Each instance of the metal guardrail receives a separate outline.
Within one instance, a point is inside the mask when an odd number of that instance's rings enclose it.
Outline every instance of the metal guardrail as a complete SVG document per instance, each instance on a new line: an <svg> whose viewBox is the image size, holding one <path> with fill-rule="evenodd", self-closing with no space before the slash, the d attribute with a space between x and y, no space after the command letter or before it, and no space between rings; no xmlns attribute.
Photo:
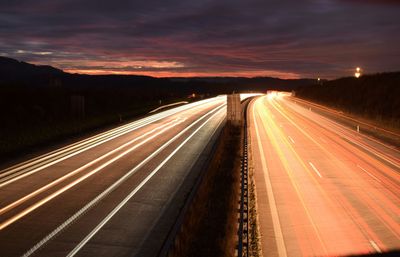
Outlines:
<svg viewBox="0 0 400 257"><path fill-rule="evenodd" d="M248 161L247 122L247 107L248 103L247 101L244 111L243 119L244 119L243 150L243 154L241 162L241 177L240 208L239 228L238 233L238 252L237 257L249 257L249 238L248 234L249 229L248 218L249 211L248 190Z"/></svg>

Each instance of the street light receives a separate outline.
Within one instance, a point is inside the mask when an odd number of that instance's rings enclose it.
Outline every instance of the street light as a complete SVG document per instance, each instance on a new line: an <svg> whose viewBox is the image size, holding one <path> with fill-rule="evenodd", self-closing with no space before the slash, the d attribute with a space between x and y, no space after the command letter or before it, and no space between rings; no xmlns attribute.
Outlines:
<svg viewBox="0 0 400 257"><path fill-rule="evenodd" d="M361 75L361 68L359 67L357 67L356 70L355 74L354 74L356 78L359 78Z"/></svg>

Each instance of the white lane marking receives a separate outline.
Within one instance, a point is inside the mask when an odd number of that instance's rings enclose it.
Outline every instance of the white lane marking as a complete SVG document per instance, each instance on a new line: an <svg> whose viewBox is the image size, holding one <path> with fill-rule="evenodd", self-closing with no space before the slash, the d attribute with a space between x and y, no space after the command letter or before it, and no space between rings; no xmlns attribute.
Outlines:
<svg viewBox="0 0 400 257"><path fill-rule="evenodd" d="M135 138L105 154L95 159L76 169L44 186L38 189L0 209L0 215L19 205L33 197L45 191L78 173L102 160L139 140L148 136L156 131L168 126L174 123L178 124L185 120L186 118L179 122L179 118L173 120L145 133L140 136ZM134 146L130 149L134 148L135 149L142 144L137 144L139 145Z"/></svg>
<svg viewBox="0 0 400 257"><path fill-rule="evenodd" d="M58 235L62 231L91 208L97 204L105 197L114 190L121 184L134 174L140 168L153 158L177 139L185 133L195 125L205 118L205 117L222 106L219 106L201 117L172 138L150 155L147 157L140 163L125 174L125 175L115 182L108 188L96 197L77 212L40 241L30 249L22 256L27 257L33 254L44 245L54 237Z"/></svg>
<svg viewBox="0 0 400 257"><path fill-rule="evenodd" d="M371 153L390 163L395 166L400 168L400 166L397 164L391 161L375 151L371 148L362 145L357 143L350 138L344 135L346 131L340 128L343 127L345 130L346 128L340 125L336 124L332 121L322 116L319 117L324 120L328 123L332 125L338 129L335 130L331 128L332 126L327 127L323 126L319 123L316 124L318 124L323 128L328 130L336 134L340 137L346 139L351 142L357 145ZM293 121L279 110L277 109L280 112L295 126L307 136L307 137L311 139L309 140L316 141L312 138L301 128ZM339 135L340 132L344 132L343 133ZM307 128L306 126L302 128Z"/></svg>
<svg viewBox="0 0 400 257"><path fill-rule="evenodd" d="M369 146L364 143L359 142L357 143L354 139L356 136L352 130L332 120L321 115L316 115L321 119L327 122L330 126L321 125L321 123L318 123L320 126L334 133L347 140L364 149L374 155L380 158L398 168L400 168L399 162L397 164L398 159L396 157L395 161L391 160L389 156L385 153L378 152L373 148ZM363 140L364 138L378 143L384 147L388 148L393 149L378 140L364 134L362 136ZM302 115L300 112L292 108L293 110ZM311 117L307 117L313 121L315 120ZM349 136L346 136L345 133L349 134ZM394 150L398 152L395 148Z"/></svg>
<svg viewBox="0 0 400 257"><path fill-rule="evenodd" d="M32 162L32 165L24 165L23 167L33 166L33 170L27 171L23 170L18 172L13 170L6 172L8 174L2 173L3 177L7 176L8 177L0 179L1 185L0 183L0 188L5 186L11 183L33 174L37 172L53 165L76 155L106 142L147 125L155 121L155 120L148 122L139 124L135 127L129 129L122 132L117 132L112 135L112 133L109 134L112 136L107 136L106 139L99 138L95 140L90 140L95 143L89 145L89 141L88 146L83 145L82 148L79 144L80 149L73 152L69 154L68 153L64 154L64 152L70 151L70 149L63 150L56 154L59 156L51 157L53 156L47 157L46 156L46 160L40 161L45 163L44 165L40 165L41 163L38 161ZM72 149L77 147L72 147L71 150L72 152ZM51 162L45 162L49 160ZM11 174L10 176L6 175ZM35 163L39 162L38 164Z"/></svg>
<svg viewBox="0 0 400 257"><path fill-rule="evenodd" d="M294 145L295 143L295 141L291 138L293 137L288 136L288 137L291 141Z"/></svg>
<svg viewBox="0 0 400 257"><path fill-rule="evenodd" d="M71 257L75 255L95 234L97 234L100 229L120 210L139 190L159 171L178 151L195 135L217 114L221 111L218 111L210 117L200 126L191 134L166 158L131 192L123 201L118 204L118 206L113 209L101 222L66 256Z"/></svg>
<svg viewBox="0 0 400 257"><path fill-rule="evenodd" d="M366 173L371 177L381 183L381 180L380 180L375 176L362 167L358 165L357 166L357 167L364 171Z"/></svg>
<svg viewBox="0 0 400 257"><path fill-rule="evenodd" d="M95 174L107 166L124 156L133 151L142 145L153 139L159 135L181 123L182 122L178 122L178 123L168 126L156 133L146 139L133 147L125 151L96 168L81 177L66 185L60 189L53 193L47 196L34 204L25 209L21 212L8 219L0 224L0 230L1 230L30 213L51 200L73 187L88 178Z"/></svg>
<svg viewBox="0 0 400 257"><path fill-rule="evenodd" d="M219 97L215 97L215 98L204 100L169 110L151 116L105 132L72 144L51 152L5 169L0 174L0 183L5 182L0 184L0 188L15 181L23 178L46 168L94 147L144 126L159 120L173 115L182 111L202 105L207 105L222 99ZM34 170L23 170L25 169L34 168ZM92 142L97 142L96 144L90 145ZM68 151L73 152L68 154ZM74 151L75 148L79 148ZM2 177L9 176L6 178ZM36 168L35 166L40 166Z"/></svg>
<svg viewBox="0 0 400 257"><path fill-rule="evenodd" d="M145 118L119 127L99 134L89 138L72 144L51 152L16 165L11 167L4 170L0 173L0 177L4 177L11 173L14 173L21 169L28 168L44 163L50 159L50 161L56 159L57 155L61 155L65 152L71 151L75 148L79 148L82 149L85 145L89 145L89 143L99 141L103 138L107 137L112 134L120 136L129 132L133 130L138 129L134 126L139 126L139 128L143 126L175 114L181 111L186 111L187 109L195 107L199 105L207 105L212 103L212 101L216 101L218 99L214 98L212 99L204 100L181 107L179 107L157 114ZM108 139L103 142L109 141ZM120 133L119 135L116 133ZM112 137L112 139L116 137ZM90 147L86 149L90 149Z"/></svg>
<svg viewBox="0 0 400 257"><path fill-rule="evenodd" d="M58 156L56 155L60 155L66 152L74 150L76 148L83 147L90 144L91 142L95 142L107 137L111 135L115 135L118 133L122 133L119 135L123 135L125 131L130 132L130 129L134 129L138 126L143 125L141 124L147 125L149 121L154 122L161 118L164 118L168 116L152 115L152 116L121 126L117 128L113 129L107 131L72 144L53 151L43 155L24 162L3 170L0 176L1 177L7 176L9 174L28 167L30 166L34 166L39 163L47 161L48 159L53 160Z"/></svg>
<svg viewBox="0 0 400 257"><path fill-rule="evenodd" d="M319 177L322 178L322 176L315 166L310 162L309 163L310 165Z"/></svg>
<svg viewBox="0 0 400 257"><path fill-rule="evenodd" d="M381 253L383 252L381 250L376 243L372 240L369 240L369 241L371 245L375 250L376 252Z"/></svg>
<svg viewBox="0 0 400 257"><path fill-rule="evenodd" d="M259 149L263 171L267 173L265 177L264 175L267 190L267 194L273 223L274 233L277 246L278 254L281 257L287 257L287 253L280 222L276 204L274 194L272 188L272 184L270 180L268 169L265 158L265 154L263 149L261 145L261 140L258 128L258 125L255 114L255 110L257 101L253 104L253 119L255 124L255 128L257 139L257 144Z"/></svg>

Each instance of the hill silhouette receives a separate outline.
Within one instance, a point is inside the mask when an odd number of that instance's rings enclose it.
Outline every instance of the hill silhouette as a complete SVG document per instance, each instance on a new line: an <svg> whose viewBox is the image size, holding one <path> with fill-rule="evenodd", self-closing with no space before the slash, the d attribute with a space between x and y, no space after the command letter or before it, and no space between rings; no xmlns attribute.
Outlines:
<svg viewBox="0 0 400 257"><path fill-rule="evenodd" d="M284 90L290 90L299 86L310 84L314 80L306 79L283 79L268 77L257 77L253 78L237 77L204 77L182 78L156 78L147 76L129 75L91 75L66 73L61 70L51 66L30 64L6 57L0 57L0 86L7 87L11 85L26 87L44 87L61 86L70 89L76 89L80 90L98 88L127 88L140 90L144 93L150 89L154 89L171 92L188 94L195 90L198 93L229 93L233 91L266 90L273 88ZM163 89L168 88L168 90Z"/></svg>
<svg viewBox="0 0 400 257"><path fill-rule="evenodd" d="M62 70L55 68L51 66L41 65L36 65L24 62L19 61L14 59L0 56L0 77L2 81L7 80L15 80L28 79L43 76L51 76L60 75L64 73Z"/></svg>
<svg viewBox="0 0 400 257"><path fill-rule="evenodd" d="M0 159L27 151L31 147L49 144L89 131L145 114L150 110L157 107L161 104L166 104L175 101L185 100L194 93L199 98L228 93L254 90L264 92L269 89L292 90L298 86L310 84L312 80L286 80L266 77L252 78L231 78L227 77L197 78L157 78L145 76L127 75L90 75L66 73L59 69L49 66L35 65L0 56L0 117L2 121L0 128ZM84 116L78 118L74 110L74 99L78 98L83 99Z"/></svg>

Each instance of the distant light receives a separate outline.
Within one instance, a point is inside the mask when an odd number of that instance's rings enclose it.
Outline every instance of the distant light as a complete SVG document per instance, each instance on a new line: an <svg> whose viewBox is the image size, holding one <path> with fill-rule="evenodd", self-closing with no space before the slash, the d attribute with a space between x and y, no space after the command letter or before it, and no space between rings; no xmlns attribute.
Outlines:
<svg viewBox="0 0 400 257"><path fill-rule="evenodd" d="M356 71L354 75L357 79L358 78L361 76L361 69L362 68L358 67L357 66Z"/></svg>
<svg viewBox="0 0 400 257"><path fill-rule="evenodd" d="M316 79L319 81L320 81L320 78Z"/></svg>

